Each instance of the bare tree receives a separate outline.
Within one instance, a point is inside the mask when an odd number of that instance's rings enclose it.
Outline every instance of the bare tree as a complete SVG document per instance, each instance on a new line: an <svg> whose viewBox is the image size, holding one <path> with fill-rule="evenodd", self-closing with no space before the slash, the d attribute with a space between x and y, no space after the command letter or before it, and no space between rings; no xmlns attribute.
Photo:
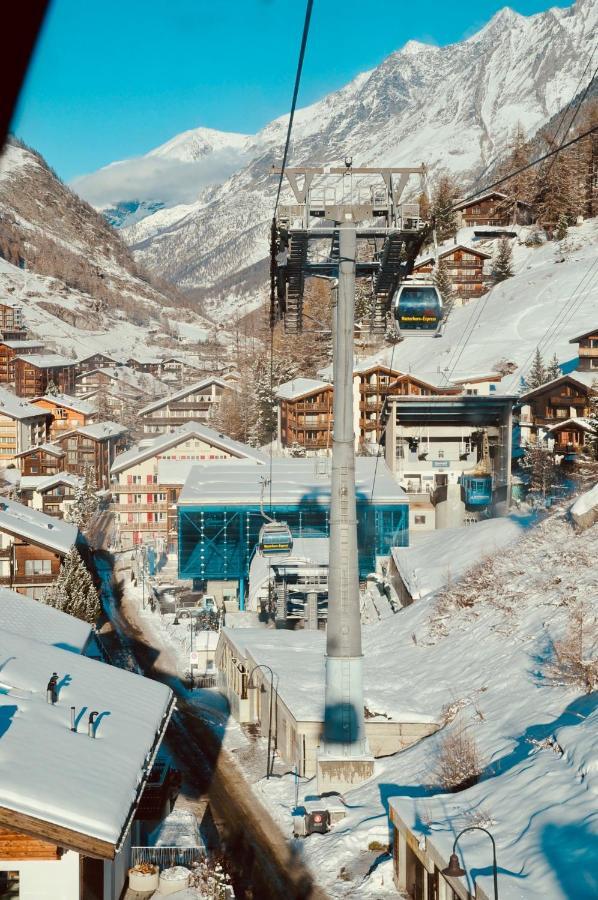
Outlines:
<svg viewBox="0 0 598 900"><path fill-rule="evenodd" d="M566 632L562 639L554 642L554 660L550 667L551 674L556 682L580 687L586 693L591 693L598 689L598 617L586 601L576 601L570 608Z"/></svg>
<svg viewBox="0 0 598 900"><path fill-rule="evenodd" d="M440 785L447 791L456 792L467 788L478 782L484 767L475 740L466 730L460 722L450 731L445 734L440 743L435 774Z"/></svg>

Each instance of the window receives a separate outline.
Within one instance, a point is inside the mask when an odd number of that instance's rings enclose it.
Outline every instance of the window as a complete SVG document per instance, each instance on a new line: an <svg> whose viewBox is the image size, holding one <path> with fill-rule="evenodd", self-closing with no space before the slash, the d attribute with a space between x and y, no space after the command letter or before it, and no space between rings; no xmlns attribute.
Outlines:
<svg viewBox="0 0 598 900"><path fill-rule="evenodd" d="M426 516L424 515L415 515L414 520L414 524L417 525L424 525L426 522Z"/></svg>
<svg viewBox="0 0 598 900"><path fill-rule="evenodd" d="M47 574L51 573L51 563L50 559L44 560L27 559L29 560L25 560L25 575L34 575Z"/></svg>
<svg viewBox="0 0 598 900"><path fill-rule="evenodd" d="M445 455L445 451L442 449L438 449L438 458L440 459L444 459Z"/></svg>
<svg viewBox="0 0 598 900"><path fill-rule="evenodd" d="M565 408L556 408L555 413L557 418L565 419L568 418L569 414L569 410Z"/></svg>
<svg viewBox="0 0 598 900"><path fill-rule="evenodd" d="M491 392L495 392L496 390L496 384L490 384L489 387L489 391Z"/></svg>

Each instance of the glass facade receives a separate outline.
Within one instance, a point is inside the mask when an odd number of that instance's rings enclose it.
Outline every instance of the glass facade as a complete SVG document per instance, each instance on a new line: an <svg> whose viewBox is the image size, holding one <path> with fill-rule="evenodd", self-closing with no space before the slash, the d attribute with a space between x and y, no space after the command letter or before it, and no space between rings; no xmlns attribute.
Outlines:
<svg viewBox="0 0 598 900"><path fill-rule="evenodd" d="M238 580L243 583L248 577L250 562L257 548L259 533L264 521L258 504L242 507L204 506L178 506L179 559L179 577L185 579ZM392 546L408 547L408 504L373 504L357 501L359 572L362 579L375 569L375 556L388 555ZM327 537L329 533L329 507L320 504L304 503L298 505L273 505L271 514L275 519L288 523L294 538Z"/></svg>

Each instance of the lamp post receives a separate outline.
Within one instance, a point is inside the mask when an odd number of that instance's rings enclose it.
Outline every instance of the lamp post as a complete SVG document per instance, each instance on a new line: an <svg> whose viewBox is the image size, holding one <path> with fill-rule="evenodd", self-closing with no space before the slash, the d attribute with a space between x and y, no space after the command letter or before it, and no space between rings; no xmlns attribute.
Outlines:
<svg viewBox="0 0 598 900"><path fill-rule="evenodd" d="M456 853L457 844L460 838L464 833L475 830L479 830L487 834L492 843L493 853L493 873L494 895L494 900L498 900L497 865L495 840L490 832L486 829L480 826L469 826L461 831L456 837L453 844L453 849L449 861L449 866L442 870L442 874L451 877L463 877L467 872L460 866L458 857Z"/></svg>
<svg viewBox="0 0 598 900"><path fill-rule="evenodd" d="M269 670L271 680L270 685L269 712L268 737L267 754L267 765L266 778L269 779L271 772L271 749L272 727L273 699L273 690L274 674L270 666L263 664L258 664L251 670L248 681L248 689L254 687L252 683L253 674L256 670L261 668Z"/></svg>

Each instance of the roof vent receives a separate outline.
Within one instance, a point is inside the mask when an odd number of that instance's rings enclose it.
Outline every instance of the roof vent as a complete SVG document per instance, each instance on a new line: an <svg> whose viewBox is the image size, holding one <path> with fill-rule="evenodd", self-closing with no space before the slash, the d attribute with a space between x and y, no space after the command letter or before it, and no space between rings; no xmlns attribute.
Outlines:
<svg viewBox="0 0 598 900"><path fill-rule="evenodd" d="M54 527L55 526L51 523L49 523L47 527L48 527L49 530L52 530Z"/></svg>

